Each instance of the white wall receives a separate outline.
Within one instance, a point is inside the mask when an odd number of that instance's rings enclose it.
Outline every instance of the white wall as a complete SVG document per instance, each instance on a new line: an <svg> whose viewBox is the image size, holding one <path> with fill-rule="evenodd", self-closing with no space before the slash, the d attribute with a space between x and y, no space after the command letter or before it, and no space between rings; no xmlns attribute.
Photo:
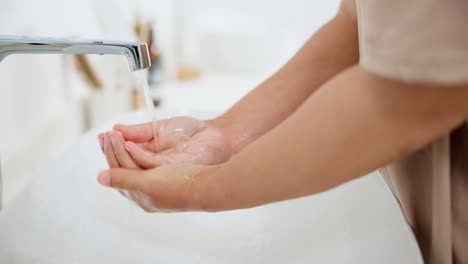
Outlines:
<svg viewBox="0 0 468 264"><path fill-rule="evenodd" d="M307 39L315 31L335 14L340 0L259 0L255 1L243 0L218 1L214 0L139 0L137 2L146 17L154 19L159 31L156 35L161 45L166 58L169 57L168 65L175 65L194 66L206 71L226 71L250 74L254 72L261 74L273 71L285 62Z"/></svg>

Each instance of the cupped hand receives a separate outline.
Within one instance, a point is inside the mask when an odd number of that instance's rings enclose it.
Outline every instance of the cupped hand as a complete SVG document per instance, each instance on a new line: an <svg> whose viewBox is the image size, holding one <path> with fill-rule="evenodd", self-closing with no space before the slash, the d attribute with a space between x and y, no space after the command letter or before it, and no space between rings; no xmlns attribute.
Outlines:
<svg viewBox="0 0 468 264"><path fill-rule="evenodd" d="M98 182L103 185L109 187L114 188L124 193L127 198L135 202L136 204L147 212L166 212L189 211L212 211L214 202L220 202L220 196L216 198L217 192L213 188L208 186L208 175L217 168L214 166L204 166L185 163L175 163L149 170L116 168L101 172L98 176Z"/></svg>
<svg viewBox="0 0 468 264"><path fill-rule="evenodd" d="M117 167L132 169L141 168L146 169L153 168L172 163L186 163L206 165L211 165L223 163L229 159L231 155L231 149L228 140L221 130L208 122L188 117L177 117L158 121L155 127L157 132L153 134L153 127L152 123L148 123L128 126L124 125L114 125L114 130L99 135L99 139L103 151L111 168L119 168Z"/></svg>

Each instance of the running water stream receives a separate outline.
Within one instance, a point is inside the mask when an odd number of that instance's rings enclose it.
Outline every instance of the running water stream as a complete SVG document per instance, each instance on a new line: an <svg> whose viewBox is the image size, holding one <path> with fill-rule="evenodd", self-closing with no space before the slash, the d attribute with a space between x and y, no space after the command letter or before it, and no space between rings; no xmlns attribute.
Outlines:
<svg viewBox="0 0 468 264"><path fill-rule="evenodd" d="M159 142L157 117L152 96L150 90L149 85L145 76L145 71L137 72L140 85L142 87L145 103L146 110L149 116L152 123L153 134L154 138L155 149L158 150ZM170 137L172 137L177 143L175 147L175 151L182 152L187 148L188 144L191 140L189 133L185 128L184 123L178 124L172 126L173 131L170 132Z"/></svg>
<svg viewBox="0 0 468 264"><path fill-rule="evenodd" d="M149 85L147 80L145 76L145 71L139 71L141 72L137 72L140 84L140 87L142 87L145 103L146 110L151 119L153 132L155 148L156 150L158 149L157 124L157 118L153 100L150 91Z"/></svg>

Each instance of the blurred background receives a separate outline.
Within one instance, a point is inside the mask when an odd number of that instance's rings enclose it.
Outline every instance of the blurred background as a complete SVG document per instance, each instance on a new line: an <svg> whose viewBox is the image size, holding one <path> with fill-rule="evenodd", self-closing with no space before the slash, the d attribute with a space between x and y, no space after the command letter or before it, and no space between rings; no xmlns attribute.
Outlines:
<svg viewBox="0 0 468 264"><path fill-rule="evenodd" d="M150 82L152 96L158 108L177 114L190 114L196 111L203 111L212 116L219 115L241 97L274 72L294 54L314 31L335 14L339 0L296 0L282 1L260 0L256 1L238 0L217 1L213 0L59 0L2 0L0 12L0 34L50 37L125 40L141 40L149 43L153 65L146 74ZM0 149L4 178L4 202L15 195L33 175L36 169L50 164L90 129L96 128L126 112L143 108L140 88L134 74L130 72L125 58L121 56L29 55L13 55L0 62Z"/></svg>

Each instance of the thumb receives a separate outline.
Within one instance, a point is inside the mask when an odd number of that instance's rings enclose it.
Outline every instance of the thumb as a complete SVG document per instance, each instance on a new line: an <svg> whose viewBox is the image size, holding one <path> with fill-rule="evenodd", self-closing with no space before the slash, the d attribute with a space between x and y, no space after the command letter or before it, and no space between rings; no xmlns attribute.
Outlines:
<svg viewBox="0 0 468 264"><path fill-rule="evenodd" d="M145 179L143 176L145 171L139 170L126 169L118 168L114 168L112 169L100 172L97 179L100 184L104 186L120 189L131 190L139 190L144 184Z"/></svg>
<svg viewBox="0 0 468 264"><path fill-rule="evenodd" d="M144 143L149 141L153 139L154 137L153 128L152 123L143 123L145 124L132 125L128 126L126 125L118 124L113 127L113 130L119 131L123 136L126 141L132 141L138 143Z"/></svg>

